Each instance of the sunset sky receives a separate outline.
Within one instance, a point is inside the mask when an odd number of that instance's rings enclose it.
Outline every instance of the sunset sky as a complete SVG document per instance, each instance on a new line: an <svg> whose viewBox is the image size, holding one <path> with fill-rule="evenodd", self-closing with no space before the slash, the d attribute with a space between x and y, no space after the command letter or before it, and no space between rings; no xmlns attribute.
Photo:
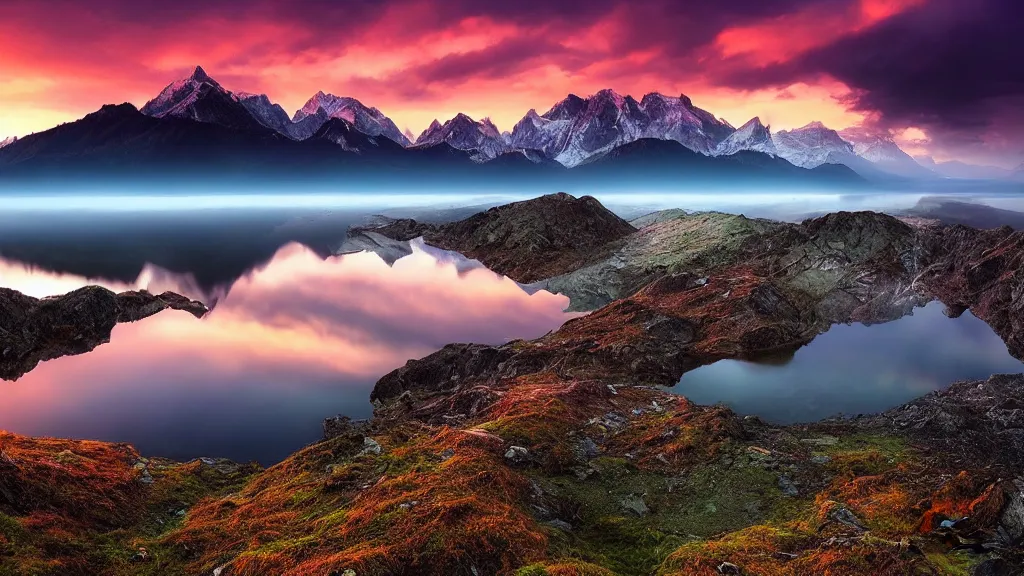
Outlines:
<svg viewBox="0 0 1024 576"><path fill-rule="evenodd" d="M638 98L648 92L689 95L696 104L738 126L755 115L776 130L794 128L817 119L836 129L857 125L892 131L907 152L1012 167L1024 160L1024 35L1017 29L1024 18L1024 4L1015 0L735 0L729 1L523 0L508 3L473 0L311 0L300 2L253 0L244 4L231 0L50 0L3 0L0 4L0 137L26 134L79 118L106 103L129 101L139 106L199 64L229 90L266 93L291 114L318 90L359 98L418 135L435 117L443 121L462 111L477 119L487 116L507 131L532 107L542 113L570 93L588 95L606 87Z"/></svg>

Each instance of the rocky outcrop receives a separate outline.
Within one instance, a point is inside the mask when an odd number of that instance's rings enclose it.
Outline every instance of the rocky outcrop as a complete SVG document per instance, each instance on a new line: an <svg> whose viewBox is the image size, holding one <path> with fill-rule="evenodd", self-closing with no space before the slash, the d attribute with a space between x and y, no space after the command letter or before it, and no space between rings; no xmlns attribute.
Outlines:
<svg viewBox="0 0 1024 576"><path fill-rule="evenodd" d="M199 318L208 313L205 305L171 292L155 295L142 291L134 291L117 294L97 286L88 286L63 295L40 299L33 298L10 289L0 288L0 378L13 381L35 368L38 363L59 357L85 353L108 341L116 323L137 321L167 309L184 310Z"/></svg>
<svg viewBox="0 0 1024 576"><path fill-rule="evenodd" d="M858 425L890 429L894 433L906 435L923 444L930 446L933 451L961 467L989 467L1012 468L1024 461L1024 374L1010 375L994 375L985 381L965 381L955 383L947 389L935 392L879 415L860 418L853 421Z"/></svg>
<svg viewBox="0 0 1024 576"><path fill-rule="evenodd" d="M422 235L427 243L443 249L455 251L480 261L489 268L522 283L529 283L581 268L588 263L599 260L609 253L612 244L635 231L629 224L605 208L594 198L587 196L576 198L563 192L493 208L457 222L438 225L429 225L410 220L394 220L368 230L398 240L408 240Z"/></svg>
<svg viewBox="0 0 1024 576"><path fill-rule="evenodd" d="M927 255L927 264L916 279L915 287L944 303L957 315L968 309L991 326L1005 341L1011 354L1024 360L1024 232L1015 232L1007 226L991 230L978 230L959 225L943 228L933 228L922 234Z"/></svg>
<svg viewBox="0 0 1024 576"><path fill-rule="evenodd" d="M401 407L431 421L454 405L467 406L481 405L481 389L499 389L511 379L541 372L553 372L566 379L603 379L611 382L672 386L687 371L723 358L750 358L793 351L838 322L883 322L901 317L931 299L912 288L926 251L916 230L894 218L870 212L833 214L796 225L764 222L718 214L688 215L654 224L628 237L615 254L637 254L642 243L663 245L662 263L674 258L671 265L638 264L619 266L619 279L644 286L586 316L565 323L559 331L529 343L515 342L496 347L455 345L409 364L379 380L372 396L384 406L402 394ZM439 394L449 398L442 404L433 401ZM470 362L470 358L492 358L489 362ZM685 268L710 274L703 277Z"/></svg>
<svg viewBox="0 0 1024 576"><path fill-rule="evenodd" d="M634 228L589 196L577 198L567 194L560 193L490 209L461 221L440 226L424 235L426 242L444 249L457 251L480 261L493 270L520 282L529 283L566 271L576 269L600 256L609 244L634 232Z"/></svg>

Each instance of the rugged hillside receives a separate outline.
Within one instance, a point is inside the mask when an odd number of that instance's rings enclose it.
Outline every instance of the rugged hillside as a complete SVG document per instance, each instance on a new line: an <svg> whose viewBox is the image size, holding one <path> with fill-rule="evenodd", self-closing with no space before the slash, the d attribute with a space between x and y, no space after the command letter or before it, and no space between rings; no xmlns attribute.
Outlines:
<svg viewBox="0 0 1024 576"><path fill-rule="evenodd" d="M154 538L180 524L187 509L205 497L232 492L260 469L254 465L239 465L225 460L205 458L186 463L142 457L131 445L86 441L29 438L0 431L0 570L1 574L71 576L184 574L180 571L165 572L172 559L142 542Z"/></svg>

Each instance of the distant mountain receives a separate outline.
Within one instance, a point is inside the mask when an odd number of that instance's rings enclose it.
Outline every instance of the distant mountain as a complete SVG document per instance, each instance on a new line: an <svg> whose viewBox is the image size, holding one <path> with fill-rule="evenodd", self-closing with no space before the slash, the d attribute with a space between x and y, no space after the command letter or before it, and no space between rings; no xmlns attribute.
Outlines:
<svg viewBox="0 0 1024 576"><path fill-rule="evenodd" d="M2 148L18 141L18 138L15 136L11 136L13 137L8 137L4 139L0 140L0 148Z"/></svg>
<svg viewBox="0 0 1024 576"><path fill-rule="evenodd" d="M708 154L723 140L734 131L732 127L705 111L694 106L687 96L669 97L656 93L648 94L639 102L630 96L622 96L608 88L586 99L571 94L541 116L532 109L512 130L509 141L513 148L540 150L547 156L569 167L576 166L617 147L644 138L654 138L679 142L691 150Z"/></svg>
<svg viewBox="0 0 1024 576"><path fill-rule="evenodd" d="M392 154L400 154L406 150L404 146L383 135L370 135L360 130L347 119L336 117L330 117L311 138L317 140L326 140L338 145L345 151L363 154L385 153Z"/></svg>
<svg viewBox="0 0 1024 576"><path fill-rule="evenodd" d="M415 141L415 147L433 146L445 142L457 149L470 152L475 160L482 162L492 159L511 150L509 144L496 127L487 117L478 122L466 115L461 113L441 125L436 119Z"/></svg>
<svg viewBox="0 0 1024 576"><path fill-rule="evenodd" d="M180 176L188 176L181 168L201 166L216 167L226 173L236 167L257 165L287 152L294 142L260 125L258 130L236 129L216 123L202 122L169 114L158 117L143 114L132 105L107 105L77 121L19 139L16 143L0 149L0 174L36 176L86 173L112 175L140 171L147 173L162 169ZM324 148L337 149L324 143Z"/></svg>
<svg viewBox="0 0 1024 576"><path fill-rule="evenodd" d="M261 131L267 129L240 101L238 97L225 89L200 67L196 67L192 75L185 79L176 81L167 86L158 96L146 104L141 110L143 114L156 118L184 118L241 130Z"/></svg>
<svg viewBox="0 0 1024 576"><path fill-rule="evenodd" d="M742 150L730 155L710 156L695 152L675 141L654 139L641 139L616 148L574 170L604 179L624 175L635 175L654 182L664 182L677 185L682 182L691 182L697 185L704 183L748 184L753 183L771 185L785 182L791 185L816 184L847 185L859 185L865 182L854 170L842 165L826 164L810 169L799 168L785 159L761 152Z"/></svg>
<svg viewBox="0 0 1024 576"><path fill-rule="evenodd" d="M842 138L854 144L854 153L871 162L881 170L899 176L914 178L933 178L938 175L920 164L900 148L889 134L876 132L860 128L847 128L839 133Z"/></svg>
<svg viewBox="0 0 1024 576"><path fill-rule="evenodd" d="M762 124L759 118L755 117L731 134L715 147L714 155L731 155L743 150L760 152L775 156L780 155L771 136L770 129Z"/></svg>
<svg viewBox="0 0 1024 576"><path fill-rule="evenodd" d="M671 140L641 139L612 149L575 168L567 168L534 150L508 150L481 164L479 149L461 150L448 139L434 144L423 143L407 148L386 137L368 135L343 118L330 118L311 137L299 142L271 130L242 130L186 118L146 116L129 104L109 105L83 119L26 137L0 150L0 179L41 179L51 183L63 177L79 183L84 177L108 179L135 178L161 184L180 182L216 188L221 182L328 181L338 187L385 184L416 189L434 185L472 188L512 181L522 186L547 186L570 191L649 184L706 189L736 185L784 185L790 188L825 185L862 186L865 182L844 166L827 165L811 170L801 169L778 157L745 150L729 156L707 157ZM449 134L467 133L449 129Z"/></svg>
<svg viewBox="0 0 1024 576"><path fill-rule="evenodd" d="M352 124L358 130L370 136L384 136L403 146L407 146L412 143L398 128L393 121L377 109L365 106L359 100L349 97L340 97L320 91L307 101L305 105L294 114L292 120L296 127L293 132L297 139L303 139L316 132L328 118L340 118Z"/></svg>
<svg viewBox="0 0 1024 576"><path fill-rule="evenodd" d="M971 164L959 161L936 162L931 156L919 156L914 159L924 167L935 173L947 178L966 179L1005 179L1010 177L1013 171L995 166Z"/></svg>
<svg viewBox="0 0 1024 576"><path fill-rule="evenodd" d="M850 161L856 156L853 144L845 140L834 130L828 128L820 122L812 122L802 127L788 131L783 130L775 133L773 139L779 155L797 166L808 168L813 168L826 164L845 164Z"/></svg>
<svg viewBox="0 0 1024 576"><path fill-rule="evenodd" d="M287 136L292 125L290 118L281 106L270 101L266 94L254 94L243 92L234 93L238 100L249 112L253 117L263 125Z"/></svg>

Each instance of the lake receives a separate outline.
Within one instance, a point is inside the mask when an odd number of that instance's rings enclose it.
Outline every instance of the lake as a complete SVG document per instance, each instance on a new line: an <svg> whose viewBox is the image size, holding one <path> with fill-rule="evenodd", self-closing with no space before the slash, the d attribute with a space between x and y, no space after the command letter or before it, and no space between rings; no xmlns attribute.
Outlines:
<svg viewBox="0 0 1024 576"><path fill-rule="evenodd" d="M689 372L670 390L701 404L725 404L741 414L755 414L770 422L783 424L812 421L840 414L851 415L883 411L960 380L984 379L995 373L1018 373L1024 371L1024 364L1010 355L1005 345L986 323L967 312L955 319L948 318L941 303L933 302L896 321L867 326L862 324L835 325L790 357L762 363L733 360L724 360Z"/></svg>
<svg viewBox="0 0 1024 576"><path fill-rule="evenodd" d="M0 429L28 435L84 438L131 442L145 454L187 459L207 454L271 464L319 437L322 418L340 413L359 418L370 416L369 392L379 376L455 341L498 344L516 338L534 338L556 328L573 315L563 313L569 299L542 291L530 296L515 283L455 254L422 247L390 266L370 252L324 258L305 246L292 242L280 248L269 260L217 290L216 305L202 321L185 312L165 311L136 323L115 326L110 342L87 354L46 361L16 382L1 382ZM55 272L9 260L0 260L1 284L38 297L65 292L86 284L100 284L116 291L145 287L202 294L192 275L148 267L131 283Z"/></svg>

